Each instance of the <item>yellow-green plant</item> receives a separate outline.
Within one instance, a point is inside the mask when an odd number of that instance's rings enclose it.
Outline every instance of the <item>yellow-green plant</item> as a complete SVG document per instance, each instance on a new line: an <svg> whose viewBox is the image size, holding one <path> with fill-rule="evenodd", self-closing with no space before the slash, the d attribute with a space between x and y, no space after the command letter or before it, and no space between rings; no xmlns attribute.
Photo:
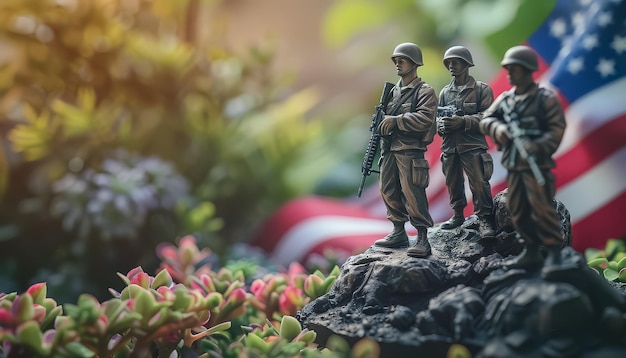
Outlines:
<svg viewBox="0 0 626 358"><path fill-rule="evenodd" d="M607 280L611 281L626 282L626 243L621 239L608 239L603 250L592 248L585 249L585 256L588 266L594 269L599 273L603 275Z"/></svg>

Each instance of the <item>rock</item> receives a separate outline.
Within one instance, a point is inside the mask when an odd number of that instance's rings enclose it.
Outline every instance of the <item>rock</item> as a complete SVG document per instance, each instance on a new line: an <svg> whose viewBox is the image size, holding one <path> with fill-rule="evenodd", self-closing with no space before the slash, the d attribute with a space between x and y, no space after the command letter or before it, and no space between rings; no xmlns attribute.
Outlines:
<svg viewBox="0 0 626 358"><path fill-rule="evenodd" d="M571 226L567 209L555 200L561 219L565 246L561 253L563 264L549 271L538 268L530 270L510 269L504 266L504 257L519 252L519 243L503 209L506 191L493 198L497 209L497 239L493 246L486 245L478 233L478 221L472 216L459 228L444 230L437 225L429 230L428 235L433 254L426 258L413 258L406 255L406 248L392 249L373 246L361 254L350 257L342 267L341 273L328 293L305 306L297 316L304 327L315 330L322 346L331 334L340 335L352 344L365 336L379 341L382 357L401 356L445 357L451 344L463 344L474 356L483 358L552 357L597 357L598 352L618 353L626 357L626 299L624 286L609 283L586 265L583 257L571 248Z"/></svg>

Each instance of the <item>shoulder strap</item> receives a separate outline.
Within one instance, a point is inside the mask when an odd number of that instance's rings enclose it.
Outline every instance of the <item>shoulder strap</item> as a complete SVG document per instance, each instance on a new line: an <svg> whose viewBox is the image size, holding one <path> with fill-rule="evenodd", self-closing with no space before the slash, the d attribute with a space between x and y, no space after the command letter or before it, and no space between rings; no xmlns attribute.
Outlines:
<svg viewBox="0 0 626 358"><path fill-rule="evenodd" d="M413 100L412 101L410 111L413 112L416 110L418 93L419 93L419 90L424 82L421 82L418 86L414 88Z"/></svg>

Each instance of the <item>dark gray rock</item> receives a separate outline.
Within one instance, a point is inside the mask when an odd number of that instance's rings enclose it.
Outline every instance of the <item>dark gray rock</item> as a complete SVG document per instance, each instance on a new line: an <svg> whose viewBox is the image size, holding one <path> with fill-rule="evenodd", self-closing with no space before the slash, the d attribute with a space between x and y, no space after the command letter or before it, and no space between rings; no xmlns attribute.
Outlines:
<svg viewBox="0 0 626 358"><path fill-rule="evenodd" d="M507 222L507 213L502 211L506 196L504 191L494 198L497 210L497 239L489 244L479 236L477 218L471 217L459 228L444 230L437 226L430 229L428 235L433 255L423 259L406 256L406 248L392 249L373 246L363 253L349 258L329 293L311 302L299 312L298 318L304 326L318 332L318 343L323 344L330 335L340 335L351 344L367 336L380 342L382 355L387 357L396 356L445 357L450 345L454 343L465 345L477 357L487 358L514 357L599 357L598 352L605 352L605 357L626 356L626 302L623 285L611 284L586 265L583 257L568 246L571 241L571 226L567 209L555 200L562 222L562 231L566 245L562 251L563 264L549 271L542 271L541 267L531 270L507 269L504 258L513 253L519 253L522 246Z"/></svg>

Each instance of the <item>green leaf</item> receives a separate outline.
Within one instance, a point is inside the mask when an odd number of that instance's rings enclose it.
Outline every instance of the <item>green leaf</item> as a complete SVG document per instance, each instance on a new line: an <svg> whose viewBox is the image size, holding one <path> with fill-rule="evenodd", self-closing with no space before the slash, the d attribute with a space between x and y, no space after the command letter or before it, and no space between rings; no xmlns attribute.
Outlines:
<svg viewBox="0 0 626 358"><path fill-rule="evenodd" d="M587 263L589 267L600 267L603 265L604 265L608 264L608 260L604 257L598 257L598 258L591 260Z"/></svg>
<svg viewBox="0 0 626 358"><path fill-rule="evenodd" d="M32 296L27 294L23 294L18 297L16 301L14 301L13 306L17 305L17 311L14 313L19 322L24 322L29 320L33 318L34 313Z"/></svg>
<svg viewBox="0 0 626 358"><path fill-rule="evenodd" d="M626 268L626 257L621 258L618 262L618 269L620 270Z"/></svg>
<svg viewBox="0 0 626 358"><path fill-rule="evenodd" d="M618 278L620 282L626 282L626 268L624 268L619 271L619 275Z"/></svg>
<svg viewBox="0 0 626 358"><path fill-rule="evenodd" d="M297 319L291 316L286 315L281 319L280 332L280 336L288 341L292 341L296 337L299 335L302 330L301 326Z"/></svg>
<svg viewBox="0 0 626 358"><path fill-rule="evenodd" d="M66 345L66 349L73 354L81 358L90 358L95 356L95 353L85 346L78 342L71 342Z"/></svg>
<svg viewBox="0 0 626 358"><path fill-rule="evenodd" d="M614 259L614 257L618 252L622 252L626 251L626 244L623 240L619 239L610 239L606 241L605 250L605 256L610 260Z"/></svg>
<svg viewBox="0 0 626 358"><path fill-rule="evenodd" d="M596 248L587 248L584 253L586 261L588 262L592 260L603 256L603 251Z"/></svg>
<svg viewBox="0 0 626 358"><path fill-rule="evenodd" d="M615 270L611 269L605 269L603 273L604 277L609 281L614 281L619 277L619 273Z"/></svg>
<svg viewBox="0 0 626 358"><path fill-rule="evenodd" d="M37 322L33 321L28 321L17 328L16 334L18 338L19 342L31 348L36 351L40 352L42 349L42 333L39 326Z"/></svg>
<svg viewBox="0 0 626 358"><path fill-rule="evenodd" d="M260 337L253 333L249 333L246 337L246 345L250 347L258 349L261 352L265 354L269 351L269 344L262 339Z"/></svg>
<svg viewBox="0 0 626 358"><path fill-rule="evenodd" d="M164 286L168 287L173 283L172 278L169 273L167 269L163 269L156 275L152 283L151 287L154 289L159 288L157 287Z"/></svg>

